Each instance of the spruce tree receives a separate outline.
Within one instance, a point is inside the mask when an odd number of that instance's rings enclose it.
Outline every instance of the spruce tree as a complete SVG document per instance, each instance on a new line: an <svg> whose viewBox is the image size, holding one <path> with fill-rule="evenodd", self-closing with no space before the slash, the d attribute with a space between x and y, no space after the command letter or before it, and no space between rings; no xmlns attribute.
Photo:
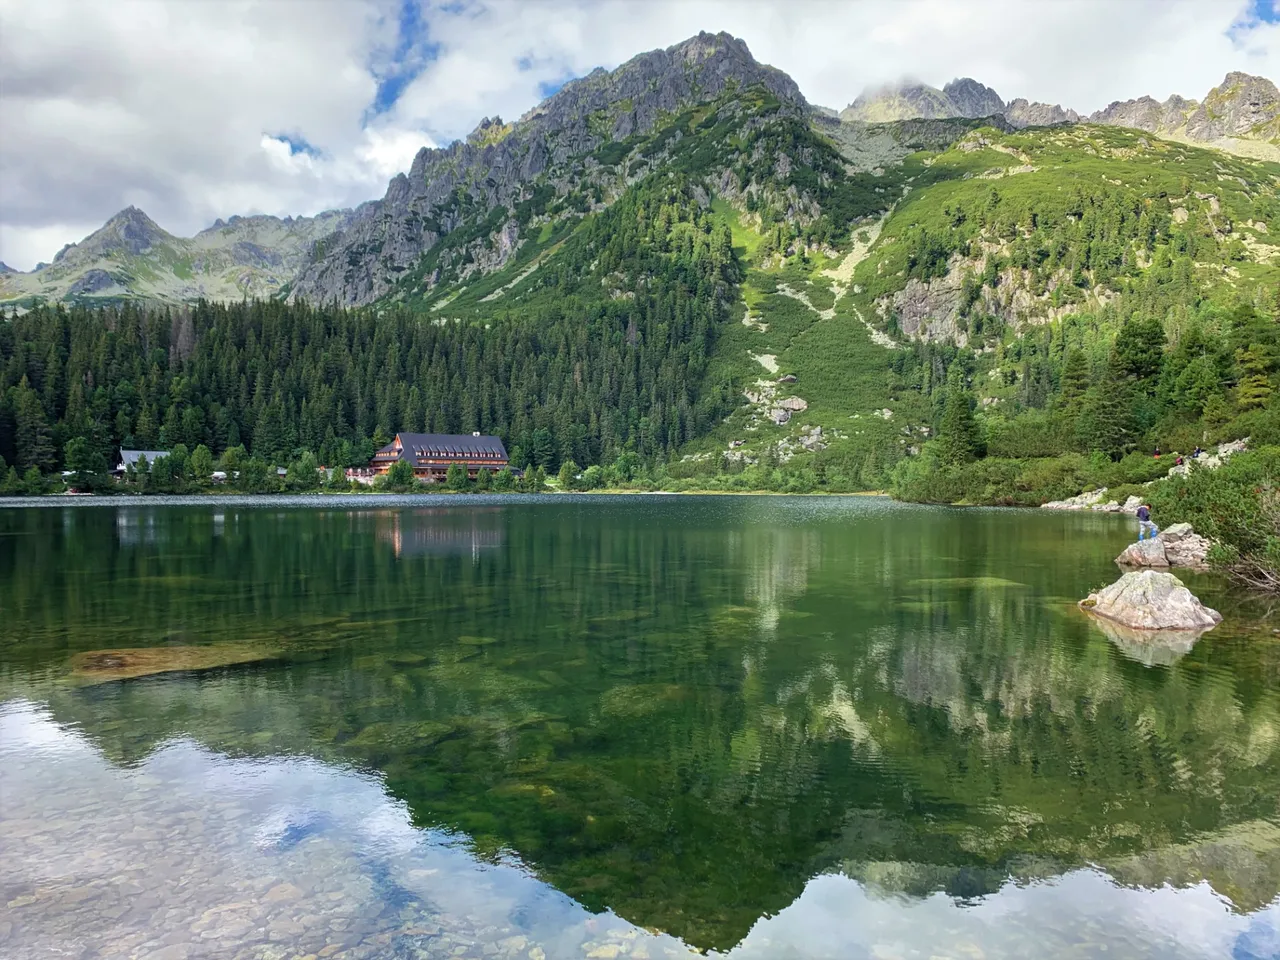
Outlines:
<svg viewBox="0 0 1280 960"><path fill-rule="evenodd" d="M1268 366L1264 349L1259 345L1254 344L1245 350L1236 351L1236 360L1242 374L1237 387L1237 403L1241 410L1254 409L1265 405L1274 391L1267 374Z"/></svg>
<svg viewBox="0 0 1280 960"><path fill-rule="evenodd" d="M1132 444L1134 431L1131 386L1114 352L1106 374L1101 382L1090 388L1085 397L1077 423L1077 438L1083 449L1090 452L1099 451L1113 459L1118 459Z"/></svg>
<svg viewBox="0 0 1280 960"><path fill-rule="evenodd" d="M954 465L970 462L976 458L980 447L979 429L973 414L974 398L965 385L964 373L960 364L955 363L949 372L943 413L940 424L937 451L943 463Z"/></svg>
<svg viewBox="0 0 1280 960"><path fill-rule="evenodd" d="M1059 401L1061 406L1067 409L1075 409L1083 399L1089 387L1089 371L1084 352L1077 348L1071 348L1065 355L1059 390Z"/></svg>

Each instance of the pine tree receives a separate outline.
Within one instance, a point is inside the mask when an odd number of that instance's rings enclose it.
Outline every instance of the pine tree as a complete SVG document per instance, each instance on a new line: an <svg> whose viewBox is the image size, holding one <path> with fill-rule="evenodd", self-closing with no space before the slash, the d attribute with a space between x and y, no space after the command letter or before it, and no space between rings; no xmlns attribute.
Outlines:
<svg viewBox="0 0 1280 960"><path fill-rule="evenodd" d="M1061 406L1067 409L1074 409L1079 405L1089 387L1089 374L1087 362L1083 351L1072 347L1065 355L1059 391L1059 401Z"/></svg>
<svg viewBox="0 0 1280 960"><path fill-rule="evenodd" d="M1241 371L1241 375L1237 389L1237 403L1241 410L1254 409L1265 405L1274 391L1271 383L1267 375L1268 365L1264 350L1260 345L1254 344L1247 349L1236 351L1236 361Z"/></svg>
<svg viewBox="0 0 1280 960"><path fill-rule="evenodd" d="M558 475L558 486L562 492L566 492L571 491L577 488L577 475L579 471L578 466L571 458L562 462Z"/></svg>
<svg viewBox="0 0 1280 960"><path fill-rule="evenodd" d="M974 398L965 385L964 373L960 364L956 362L949 372L943 413L940 424L937 448L940 459L946 464L955 465L969 462L976 458L980 445L979 429L973 414Z"/></svg>
<svg viewBox="0 0 1280 960"><path fill-rule="evenodd" d="M1077 423L1077 437L1082 447L1089 452L1098 451L1114 459L1120 457L1132 443L1134 432L1130 386L1114 352L1106 375L1101 382L1090 388L1085 397Z"/></svg>
<svg viewBox="0 0 1280 960"><path fill-rule="evenodd" d="M55 462L52 436L39 396L30 386L28 378L24 375L15 390L13 404L16 422L15 441L17 456L17 466L24 469L37 468L42 474L51 471Z"/></svg>

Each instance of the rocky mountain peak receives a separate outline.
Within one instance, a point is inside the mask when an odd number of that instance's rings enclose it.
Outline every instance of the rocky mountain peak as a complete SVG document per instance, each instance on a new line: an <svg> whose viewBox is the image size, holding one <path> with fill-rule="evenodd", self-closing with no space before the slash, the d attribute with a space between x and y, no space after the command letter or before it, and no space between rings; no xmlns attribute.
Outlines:
<svg viewBox="0 0 1280 960"><path fill-rule="evenodd" d="M889 122L916 118L933 119L957 116L955 106L945 92L908 76L898 82L865 89L840 115L842 119L870 122Z"/></svg>
<svg viewBox="0 0 1280 960"><path fill-rule="evenodd" d="M1272 124L1280 114L1280 93L1273 82L1265 78L1235 71L1227 74L1222 84L1210 91L1200 106L1187 120L1187 133L1197 139L1213 139L1221 137L1236 137L1248 134L1257 128Z"/></svg>
<svg viewBox="0 0 1280 960"><path fill-rule="evenodd" d="M292 296L360 304L388 295L399 278L468 217L504 206L509 210L528 198L530 183L547 180L560 194L570 193L579 178L592 173L575 166L607 144L646 135L688 108L715 101L731 91L763 88L797 116L808 112L808 105L794 81L785 73L756 61L745 43L728 33L703 33L667 48L640 54L611 71L599 69L569 82L510 125L497 118L485 118L467 138L444 147L419 150L407 175L394 176L383 199L362 209L325 250L325 257L307 266L292 287ZM502 226L501 258L509 257L518 245L518 226L513 222ZM501 259L485 269L502 265Z"/></svg>
<svg viewBox="0 0 1280 960"><path fill-rule="evenodd" d="M1273 142L1280 133L1280 94L1273 81L1234 70L1200 102L1173 95L1162 103L1149 96L1115 102L1089 116L1090 122L1130 127L1178 139L1210 144L1227 150L1270 159L1280 159L1280 153Z"/></svg>
<svg viewBox="0 0 1280 960"><path fill-rule="evenodd" d="M130 205L110 218L102 228L83 241L81 245L98 253L119 249L135 255L143 253L153 246L171 238L147 214L136 206Z"/></svg>
<svg viewBox="0 0 1280 960"><path fill-rule="evenodd" d="M942 92L950 101L961 117L976 118L1004 114L1005 104L995 90L968 77L953 80L944 86Z"/></svg>
<svg viewBox="0 0 1280 960"><path fill-rule="evenodd" d="M905 80L898 83L866 90L840 115L842 119L872 122L889 122L913 119L976 118L1002 116L1014 127L1041 126L1078 121L1076 112L1057 105L1030 102L1021 98L1005 103L995 90L971 78L958 78L950 82L941 90L915 80Z"/></svg>

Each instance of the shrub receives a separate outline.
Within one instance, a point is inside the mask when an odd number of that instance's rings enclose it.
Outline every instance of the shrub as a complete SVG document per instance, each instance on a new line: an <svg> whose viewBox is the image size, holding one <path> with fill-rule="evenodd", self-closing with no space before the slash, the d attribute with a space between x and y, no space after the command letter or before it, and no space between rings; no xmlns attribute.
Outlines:
<svg viewBox="0 0 1280 960"><path fill-rule="evenodd" d="M401 492L413 490L418 483L414 470L413 464L406 460L399 460L391 465L387 472L375 481L377 487L384 490Z"/></svg>
<svg viewBox="0 0 1280 960"><path fill-rule="evenodd" d="M1280 484L1280 447L1270 446L1236 455L1214 471L1193 464L1187 476L1173 477L1151 488L1149 501L1162 526L1177 522L1189 522L1200 533L1217 541L1209 559L1212 563L1248 585L1280 593Z"/></svg>

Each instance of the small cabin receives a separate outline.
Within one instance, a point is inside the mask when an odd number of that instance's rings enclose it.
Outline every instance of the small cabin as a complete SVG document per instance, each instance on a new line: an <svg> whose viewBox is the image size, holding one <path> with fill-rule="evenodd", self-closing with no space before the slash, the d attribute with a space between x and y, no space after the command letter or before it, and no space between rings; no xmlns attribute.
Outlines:
<svg viewBox="0 0 1280 960"><path fill-rule="evenodd" d="M393 464L401 460L407 460L413 464L415 475L426 482L443 482L450 466L460 464L466 467L469 478L474 479L481 469L496 472L507 466L509 461L507 452L501 440L493 436L484 436L477 432L470 435L449 435L398 433L393 441L376 452L368 467L373 475L385 474Z"/></svg>

